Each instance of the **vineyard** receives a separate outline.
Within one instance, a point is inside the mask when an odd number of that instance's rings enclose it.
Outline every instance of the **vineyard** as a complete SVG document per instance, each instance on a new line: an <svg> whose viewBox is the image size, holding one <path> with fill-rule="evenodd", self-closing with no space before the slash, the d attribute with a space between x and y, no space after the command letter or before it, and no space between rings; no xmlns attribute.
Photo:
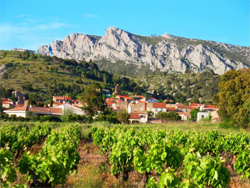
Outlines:
<svg viewBox="0 0 250 188"><path fill-rule="evenodd" d="M89 130L88 135L90 136L89 143L95 145L99 152L103 162L101 166L107 168L108 173L115 179L120 182L120 187L125 187L123 183L128 181L133 173L140 174L139 183L132 185L139 187L229 187L235 174L249 185L250 181L250 136L245 132L240 132L236 134L228 134L215 130L206 131L202 133L198 131L183 131L153 128L155 129L146 128L130 127L123 126L112 126L108 127L98 126L88 126ZM90 149L86 147L86 138L84 141L83 130L88 127L82 127L78 124L66 125L55 127L48 123L31 125L1 125L0 129L1 141L0 139L1 171L0 183L2 187L53 187L57 186L66 187L75 187L69 184L69 180L72 174L77 175L77 170L79 171L86 162L87 157L80 154L82 145L88 150ZM17 183L17 176L21 176L25 179L25 183ZM35 151L33 149L36 144L40 148ZM90 177L81 177L82 180ZM94 158L93 153L89 157ZM82 184L81 187L87 187Z"/></svg>

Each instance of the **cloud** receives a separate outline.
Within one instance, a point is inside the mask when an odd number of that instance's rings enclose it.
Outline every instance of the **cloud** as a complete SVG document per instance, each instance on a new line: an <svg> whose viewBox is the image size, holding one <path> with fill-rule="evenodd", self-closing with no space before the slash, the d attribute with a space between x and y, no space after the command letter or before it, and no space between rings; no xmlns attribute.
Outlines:
<svg viewBox="0 0 250 188"><path fill-rule="evenodd" d="M84 14L84 17L91 18L97 18L98 16L99 15L91 14Z"/></svg>
<svg viewBox="0 0 250 188"><path fill-rule="evenodd" d="M0 26L0 39L1 43L0 45L0 49L10 49L14 47L18 47L32 49L38 49L39 45L48 43L59 37L54 33L59 33L53 31L62 29L64 30L73 27L77 27L74 25L58 21L56 18L41 18L37 16L27 15L20 15L15 18L19 21L14 23L15 22L1 23Z"/></svg>

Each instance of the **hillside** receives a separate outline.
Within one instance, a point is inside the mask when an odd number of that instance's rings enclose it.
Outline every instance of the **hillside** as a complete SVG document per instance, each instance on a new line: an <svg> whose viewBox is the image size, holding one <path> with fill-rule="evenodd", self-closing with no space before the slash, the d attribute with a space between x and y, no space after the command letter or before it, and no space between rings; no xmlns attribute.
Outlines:
<svg viewBox="0 0 250 188"><path fill-rule="evenodd" d="M60 58L40 55L26 52L4 51L0 51L0 84L3 88L17 90L23 93L33 92L37 94L40 99L49 99L53 95L68 95L75 98L79 94L81 93L86 85L93 83L99 83L104 87L110 89L114 88L115 84L119 83L121 85L121 89L125 92L131 92L136 85L136 83L131 79L111 74L105 71L101 71L96 64L89 62L85 62L83 61L79 63L74 60L65 60Z"/></svg>
<svg viewBox="0 0 250 188"><path fill-rule="evenodd" d="M113 27L109 27L104 36L96 36L85 34L72 33L70 36L66 36L63 41L57 40L51 43L50 45L55 56L66 59L74 59L78 61L85 59L88 61L95 61L106 70L111 71L115 71L119 68L127 71L131 75L132 69L138 75L143 75L146 69L149 71L153 71L157 70L161 72L178 73L183 73L187 71L195 73L199 73L208 70L212 70L217 74L221 75L231 69L240 69L244 67L246 68L250 66L250 47L244 47L210 41L195 39L191 39L170 35L166 33L161 36L142 36L130 33L126 31ZM38 50L38 54L49 55L50 53L48 47L48 45L41 45Z"/></svg>
<svg viewBox="0 0 250 188"><path fill-rule="evenodd" d="M23 93L35 93L40 100L48 100L53 95L68 95L74 98L83 91L85 86L92 83L99 83L104 87L113 91L116 84L119 83L122 92L129 94L141 94L145 96L153 96L160 99L173 99L177 102L183 102L190 101L197 102L198 100L203 101L211 100L212 96L218 92L218 84L220 76L215 74L211 71L207 71L203 73L193 74L168 74L165 72L158 75L154 72L146 71L144 76L139 77L136 74L136 79L128 76L121 76L124 71L125 70L117 69L117 74L113 74L106 71L101 70L95 63L82 61L78 63L74 60L65 60L60 58L47 56L25 52L5 51L0 51L0 84L3 88L8 89L17 90Z"/></svg>
<svg viewBox="0 0 250 188"><path fill-rule="evenodd" d="M186 102L186 101L198 103L198 102L207 103L212 102L211 100L214 94L218 93L218 84L220 80L220 76L215 74L211 71L205 71L207 72L200 73L194 74L196 73L186 74L167 74L161 73L161 75L153 75L143 76L136 79L136 83L143 89L148 91L147 92L153 95L164 96L169 99L173 99L177 102Z"/></svg>

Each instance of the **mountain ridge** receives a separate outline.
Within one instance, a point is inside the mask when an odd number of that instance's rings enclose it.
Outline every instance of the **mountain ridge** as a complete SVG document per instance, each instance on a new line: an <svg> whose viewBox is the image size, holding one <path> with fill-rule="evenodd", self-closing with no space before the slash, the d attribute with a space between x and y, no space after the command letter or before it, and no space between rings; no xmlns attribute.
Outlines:
<svg viewBox="0 0 250 188"><path fill-rule="evenodd" d="M126 64L132 64L137 66L139 70L141 66L146 65L153 71L158 69L162 72L178 72L183 73L188 70L191 72L197 73L209 69L213 70L217 74L222 74L228 70L246 68L250 66L250 47L244 47L221 43L212 41L208 41L196 39L190 39L182 37L179 37L165 33L160 36L142 36L131 33L115 27L109 27L106 31L105 35L101 37L101 36L73 33L65 37L63 41L57 40L51 43L50 45L55 56L66 59L74 59L78 61L84 60L98 60L105 59L119 66L117 62L122 61ZM38 50L38 54L49 55L48 45L41 45Z"/></svg>

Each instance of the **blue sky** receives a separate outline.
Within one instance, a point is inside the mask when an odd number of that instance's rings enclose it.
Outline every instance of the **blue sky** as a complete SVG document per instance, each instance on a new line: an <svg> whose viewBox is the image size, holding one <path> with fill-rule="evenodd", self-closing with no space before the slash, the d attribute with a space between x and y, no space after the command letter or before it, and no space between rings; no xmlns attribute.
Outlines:
<svg viewBox="0 0 250 188"><path fill-rule="evenodd" d="M103 36L107 27L114 26L133 33L146 36L152 34L162 35L164 33L168 33L174 35L183 37L217 41L225 43L243 46L250 46L250 0L199 0L156 0L152 1L148 0L106 0L98 1L94 0L90 1L86 0L31 0L27 1L19 0L0 0L0 49L9 50L14 47L25 48L35 50L42 44L48 44L57 39L63 40L65 36L75 33L85 33Z"/></svg>

